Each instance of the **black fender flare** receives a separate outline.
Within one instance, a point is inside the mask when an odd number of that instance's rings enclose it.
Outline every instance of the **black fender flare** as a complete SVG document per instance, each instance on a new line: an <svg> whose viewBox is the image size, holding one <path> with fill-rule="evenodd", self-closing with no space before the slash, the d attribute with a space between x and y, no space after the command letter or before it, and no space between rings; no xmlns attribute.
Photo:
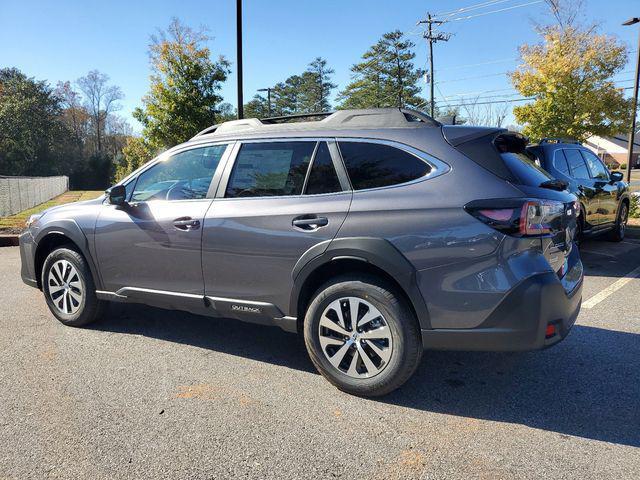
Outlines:
<svg viewBox="0 0 640 480"><path fill-rule="evenodd" d="M411 303L422 329L430 328L430 320L427 307L423 297L418 287L416 270L403 254L386 239L371 237L351 237L325 241L315 245L304 253L297 262L292 272L293 284L290 301L289 310L294 317L298 315L298 303L303 286L311 274L319 268L333 261L344 259L360 261L370 264L382 270L392 277L401 287Z"/></svg>
<svg viewBox="0 0 640 480"><path fill-rule="evenodd" d="M99 291L102 287L102 283L97 266L93 258L87 237L75 221L70 219L62 219L49 223L43 228L38 231L34 237L35 248L34 253L34 261L35 259L35 254L41 241L49 235L54 234L63 235L76 245L87 262L93 278L94 284Z"/></svg>

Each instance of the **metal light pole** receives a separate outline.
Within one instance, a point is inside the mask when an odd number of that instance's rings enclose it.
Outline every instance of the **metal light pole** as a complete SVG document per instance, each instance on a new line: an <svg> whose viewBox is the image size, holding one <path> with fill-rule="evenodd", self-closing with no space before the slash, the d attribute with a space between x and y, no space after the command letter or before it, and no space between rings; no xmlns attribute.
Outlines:
<svg viewBox="0 0 640 480"><path fill-rule="evenodd" d="M242 52L242 0L236 0L236 18L237 30L236 28L237 36L237 104L238 102L237 111L237 115L238 119L242 119L244 117L243 106L243 75Z"/></svg>
<svg viewBox="0 0 640 480"><path fill-rule="evenodd" d="M632 115L631 128L629 132L628 143L628 152L626 178L627 182L631 182L631 167L633 152L636 122L638 95L638 85L640 78L640 28L639 30L638 45L636 66L636 70L633 99L632 104ZM623 23L624 26L629 26L640 22L640 18L634 17Z"/></svg>
<svg viewBox="0 0 640 480"><path fill-rule="evenodd" d="M270 118L272 114L271 94L271 92L272 88L270 87L266 88L262 88L257 90L260 92L264 92L265 91L267 92L268 102L268 114Z"/></svg>

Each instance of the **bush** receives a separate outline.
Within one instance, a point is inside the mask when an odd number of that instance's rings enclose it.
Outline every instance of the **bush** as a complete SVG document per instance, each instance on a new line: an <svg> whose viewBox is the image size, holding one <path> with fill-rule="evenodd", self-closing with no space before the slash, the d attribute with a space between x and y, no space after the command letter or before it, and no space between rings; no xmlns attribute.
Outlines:
<svg viewBox="0 0 640 480"><path fill-rule="evenodd" d="M630 196L630 203L629 216L632 218L640 218L640 193L636 192L632 192Z"/></svg>
<svg viewBox="0 0 640 480"><path fill-rule="evenodd" d="M625 163L621 163L619 169L622 170L626 170L627 166L627 164Z"/></svg>

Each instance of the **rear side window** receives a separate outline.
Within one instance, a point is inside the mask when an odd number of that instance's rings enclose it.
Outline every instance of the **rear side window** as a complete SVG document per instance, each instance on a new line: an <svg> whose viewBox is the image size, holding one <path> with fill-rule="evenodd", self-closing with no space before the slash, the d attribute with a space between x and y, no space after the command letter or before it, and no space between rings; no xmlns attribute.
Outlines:
<svg viewBox="0 0 640 480"><path fill-rule="evenodd" d="M394 185L412 181L428 174L432 170L428 164L412 154L388 145L364 142L339 142L339 147L354 190L359 190Z"/></svg>
<svg viewBox="0 0 640 480"><path fill-rule="evenodd" d="M572 177L580 179L589 179L590 177L588 169L584 160L579 150L577 149L563 149L567 162L569 166Z"/></svg>
<svg viewBox="0 0 640 480"><path fill-rule="evenodd" d="M592 177L601 180L609 181L609 173L606 167L602 163L598 157L593 153L582 150L581 153L586 162Z"/></svg>
<svg viewBox="0 0 640 480"><path fill-rule="evenodd" d="M530 152L526 150L526 139L518 135L501 135L494 140L494 145L498 150L503 161L519 184L537 187L543 183L552 179L552 178L544 169L539 166L535 156Z"/></svg>
<svg viewBox="0 0 640 480"><path fill-rule="evenodd" d="M339 179L337 174L326 142L320 142L316 151L309 174L305 194L318 194L338 192L342 190Z"/></svg>
<svg viewBox="0 0 640 480"><path fill-rule="evenodd" d="M247 143L242 145L235 162L228 184L225 196L229 198L241 197L285 196L301 194L308 167L316 142L271 142Z"/></svg>
<svg viewBox="0 0 640 480"><path fill-rule="evenodd" d="M556 170L570 177L570 171L565 156L561 150L557 150L554 154L553 164Z"/></svg>

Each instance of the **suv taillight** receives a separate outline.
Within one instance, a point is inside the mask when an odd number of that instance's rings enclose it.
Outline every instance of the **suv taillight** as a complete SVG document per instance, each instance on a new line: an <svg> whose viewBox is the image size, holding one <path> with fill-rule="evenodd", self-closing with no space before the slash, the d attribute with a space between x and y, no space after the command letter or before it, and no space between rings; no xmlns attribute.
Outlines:
<svg viewBox="0 0 640 480"><path fill-rule="evenodd" d="M565 213L565 205L561 202L543 199L492 199L471 202L464 207L467 212L492 227L506 234L517 236L540 236L554 233L563 229L563 217Z"/></svg>

